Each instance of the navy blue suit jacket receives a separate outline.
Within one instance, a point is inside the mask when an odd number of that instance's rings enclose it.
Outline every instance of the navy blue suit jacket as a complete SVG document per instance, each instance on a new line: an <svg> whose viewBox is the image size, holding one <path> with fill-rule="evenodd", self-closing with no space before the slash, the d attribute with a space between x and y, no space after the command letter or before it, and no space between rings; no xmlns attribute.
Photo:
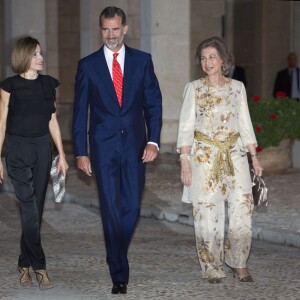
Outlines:
<svg viewBox="0 0 300 300"><path fill-rule="evenodd" d="M273 96L275 97L277 92L280 91L282 91L286 93L289 98L291 98L291 79L289 73L289 69L287 68L278 72L275 81L273 91ZM299 68L297 68L297 75L298 89L299 87Z"/></svg>
<svg viewBox="0 0 300 300"><path fill-rule="evenodd" d="M99 165L105 164L116 156L115 150L121 152L131 164L141 162L143 151L148 141L160 144L160 135L162 124L162 98L158 82L154 70L151 55L136 49L131 48L125 45L125 56L123 82L123 103L121 108L119 107L111 76L105 59L103 47L97 51L79 61L75 84L75 97L73 113L73 136L75 156L88 156L87 137L87 130L89 134L91 160ZM88 111L89 113L89 127L88 124Z"/></svg>
<svg viewBox="0 0 300 300"><path fill-rule="evenodd" d="M243 82L245 87L247 87L247 83L246 76L244 68L243 68L239 66L235 65L234 68L233 72L230 77L233 79L238 80ZM229 74L225 75L228 77L229 77Z"/></svg>

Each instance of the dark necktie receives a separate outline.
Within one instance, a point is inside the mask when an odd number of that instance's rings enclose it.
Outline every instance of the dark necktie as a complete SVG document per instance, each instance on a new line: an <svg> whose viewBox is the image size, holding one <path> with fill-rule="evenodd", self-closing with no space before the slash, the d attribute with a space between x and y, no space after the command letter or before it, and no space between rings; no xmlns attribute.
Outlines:
<svg viewBox="0 0 300 300"><path fill-rule="evenodd" d="M117 57L119 53L114 53L113 56L112 72L113 82L116 93L118 100L119 105L121 108L122 104L122 99L123 81L123 77L120 65L118 61L117 62Z"/></svg>

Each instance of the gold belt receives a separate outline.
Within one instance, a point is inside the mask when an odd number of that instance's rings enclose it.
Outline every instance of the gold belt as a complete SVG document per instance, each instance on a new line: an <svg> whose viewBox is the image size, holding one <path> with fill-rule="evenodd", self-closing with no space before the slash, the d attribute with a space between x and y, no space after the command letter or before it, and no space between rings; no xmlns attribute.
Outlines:
<svg viewBox="0 0 300 300"><path fill-rule="evenodd" d="M226 175L234 176L234 169L230 154L230 146L234 145L240 136L239 132L229 137L224 141L220 141L216 139L212 138L211 138L203 133L198 131L194 131L194 136L197 141L201 141L219 148L219 150L217 153L213 166L213 173L215 176L217 183L221 178L223 173L228 174Z"/></svg>

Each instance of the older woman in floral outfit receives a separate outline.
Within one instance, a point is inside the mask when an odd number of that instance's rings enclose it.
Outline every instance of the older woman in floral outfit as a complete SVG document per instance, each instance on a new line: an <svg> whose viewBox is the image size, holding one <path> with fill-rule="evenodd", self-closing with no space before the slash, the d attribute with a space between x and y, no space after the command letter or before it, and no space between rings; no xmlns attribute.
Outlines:
<svg viewBox="0 0 300 300"><path fill-rule="evenodd" d="M181 179L189 193L189 200L193 205L193 211L197 250L204 277L211 283L220 283L225 276L224 263L231 267L234 275L237 274L240 281L245 282L253 281L246 265L250 250L252 235L252 214L253 208L252 185L248 164L247 151L251 154L255 175L262 175L262 170L256 152L257 144L248 110L246 92L242 82L225 77L226 72L230 66L231 56L223 40L217 37L213 37L200 43L197 49L196 56L207 77L188 83L184 91L184 99L180 115L177 148L180 153L181 167ZM224 239L225 205L226 200L228 204L228 211L229 223L227 239Z"/></svg>

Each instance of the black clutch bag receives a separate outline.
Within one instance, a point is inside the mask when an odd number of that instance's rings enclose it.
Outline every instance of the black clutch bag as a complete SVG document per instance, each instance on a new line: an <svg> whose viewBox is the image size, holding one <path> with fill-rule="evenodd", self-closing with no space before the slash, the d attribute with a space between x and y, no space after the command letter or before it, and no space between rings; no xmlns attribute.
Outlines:
<svg viewBox="0 0 300 300"><path fill-rule="evenodd" d="M260 176L256 176L252 170L252 175L253 175L252 179L253 183L252 191L253 195L254 205L258 207L267 207L268 205L268 189L264 181Z"/></svg>

